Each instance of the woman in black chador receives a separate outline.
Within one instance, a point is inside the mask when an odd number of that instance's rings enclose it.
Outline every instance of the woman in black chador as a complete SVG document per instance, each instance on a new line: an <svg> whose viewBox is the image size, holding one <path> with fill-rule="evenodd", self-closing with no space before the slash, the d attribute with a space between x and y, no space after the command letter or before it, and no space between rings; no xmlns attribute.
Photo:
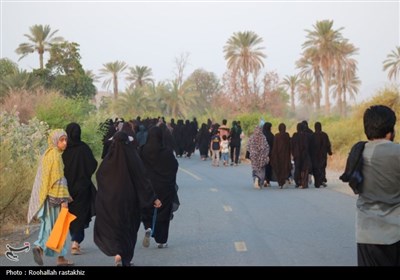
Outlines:
<svg viewBox="0 0 400 280"><path fill-rule="evenodd" d="M101 164L96 174L98 186L98 191L96 201L96 217L94 227L94 242L100 249L104 253L108 256L115 256L115 263L118 265L129 266L134 254L134 250L137 238L137 234L140 224L140 209L146 207L160 207L161 203L156 197L150 181L144 176L145 172L144 167L135 147L129 143L129 139L127 134L123 132L117 132L114 136L108 152Z"/></svg>
<svg viewBox="0 0 400 280"><path fill-rule="evenodd" d="M97 167L97 162L90 148L85 142L81 141L81 129L78 123L71 123L66 126L66 131L68 138L67 148L62 155L64 166L64 174L67 180L69 192L73 200L69 205L69 211L77 217L70 225L70 232L72 244L71 253L73 255L81 255L80 244L85 238L84 229L88 227L92 217L95 215L94 210L94 206L96 191L91 179Z"/></svg>
<svg viewBox="0 0 400 280"><path fill-rule="evenodd" d="M278 125L279 133L275 134L274 141L274 145L271 156L271 162L272 168L276 176L277 181L280 188L283 188L291 170L291 156L290 141L290 137L286 130L286 124L282 123Z"/></svg>
<svg viewBox="0 0 400 280"><path fill-rule="evenodd" d="M146 169L146 175L150 179L157 196L163 203L162 207L158 209L155 222L153 236L156 242L158 248L163 248L167 247L170 220L172 219L172 213L174 209L173 204L179 203L177 197L176 180L176 176L178 168L178 163L171 148L165 147L163 145L162 130L158 127L152 127L149 131L146 144L141 149L140 154ZM142 218L146 231L145 237L143 241L144 248L149 246L152 221L154 210L151 206L143 209Z"/></svg>

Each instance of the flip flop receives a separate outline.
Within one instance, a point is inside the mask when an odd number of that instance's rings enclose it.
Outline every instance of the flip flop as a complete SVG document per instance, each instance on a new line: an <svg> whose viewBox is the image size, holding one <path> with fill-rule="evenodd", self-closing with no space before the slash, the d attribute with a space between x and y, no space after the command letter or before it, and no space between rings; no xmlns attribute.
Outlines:
<svg viewBox="0 0 400 280"><path fill-rule="evenodd" d="M32 250L34 258L35 264L36 262L39 266L43 266L43 259L42 257L43 253L42 249L38 246L35 246Z"/></svg>
<svg viewBox="0 0 400 280"><path fill-rule="evenodd" d="M58 258L57 262L57 266L72 266L74 265L73 261L66 259L63 257L62 258Z"/></svg>
<svg viewBox="0 0 400 280"><path fill-rule="evenodd" d="M74 247L72 248L71 249L71 254L74 255L81 255L82 253L79 247Z"/></svg>

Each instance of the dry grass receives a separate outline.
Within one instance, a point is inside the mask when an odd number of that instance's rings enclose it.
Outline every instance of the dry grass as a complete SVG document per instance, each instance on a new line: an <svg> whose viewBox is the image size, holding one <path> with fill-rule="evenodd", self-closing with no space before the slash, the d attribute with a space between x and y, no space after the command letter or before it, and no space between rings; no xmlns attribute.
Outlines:
<svg viewBox="0 0 400 280"><path fill-rule="evenodd" d="M51 97L51 94L47 91L43 89L36 89L35 91L19 90L15 90L11 91L9 95L5 98L2 104L0 104L0 109L8 112L17 111L19 112L20 123L27 123L35 115L35 111L38 104Z"/></svg>
<svg viewBox="0 0 400 280"><path fill-rule="evenodd" d="M333 154L333 155L328 157L328 162L327 164L328 168L332 170L341 172L344 171L347 158L347 154L346 156L339 154Z"/></svg>

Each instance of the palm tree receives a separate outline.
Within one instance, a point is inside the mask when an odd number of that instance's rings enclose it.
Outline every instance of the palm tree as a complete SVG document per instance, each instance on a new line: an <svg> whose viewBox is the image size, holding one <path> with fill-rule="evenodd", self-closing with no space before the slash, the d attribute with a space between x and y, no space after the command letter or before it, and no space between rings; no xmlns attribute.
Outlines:
<svg viewBox="0 0 400 280"><path fill-rule="evenodd" d="M58 30L51 32L51 29L49 25L34 25L30 27L30 34L24 34L24 36L28 38L30 42L26 43L21 43L16 50L17 54L21 55L20 60L29 54L34 52L38 52L39 56L40 64L40 69L44 69L43 55L45 51L49 51L52 44L58 43L64 40L62 37L53 37Z"/></svg>
<svg viewBox="0 0 400 280"><path fill-rule="evenodd" d="M33 91L43 86L43 84L40 78L30 73L25 70L16 69L14 73L1 77L0 82L0 101L2 100L10 94L15 91L20 91L24 90L30 92L28 91Z"/></svg>
<svg viewBox="0 0 400 280"><path fill-rule="evenodd" d="M294 114L295 111L295 97L294 99L296 87L298 86L299 82L298 75L294 75L290 76L287 75L283 80L283 81L281 84L285 86L289 89L290 89L291 99L291 109Z"/></svg>
<svg viewBox="0 0 400 280"><path fill-rule="evenodd" d="M392 77L395 81L397 78L397 74L400 74L400 46L397 46L396 49L391 52L391 53L387 55L387 59L384 61L383 62L383 69L384 71L389 70L388 75L389 80L392 80Z"/></svg>
<svg viewBox="0 0 400 280"><path fill-rule="evenodd" d="M248 78L249 74L254 74L258 72L264 65L263 60L267 56L261 51L265 48L258 45L264 40L255 33L251 31L246 31L244 32L239 32L235 33L229 39L224 47L225 58L227 61L227 67L233 72L235 76L239 76L241 79L245 96L248 96L249 92Z"/></svg>
<svg viewBox="0 0 400 280"><path fill-rule="evenodd" d="M311 78L303 78L305 79L301 79L298 86L299 97L299 101L307 107L312 108L314 101L313 86L313 82Z"/></svg>
<svg viewBox="0 0 400 280"><path fill-rule="evenodd" d="M343 41L342 35L340 32L343 28L336 30L332 30L333 21L329 20L322 20L324 21L319 21L313 26L315 30L306 30L307 34L307 40L302 44L303 49L317 53L319 57L319 63L322 71L324 82L324 89L325 109L326 113L330 113L330 104L329 93L330 83L332 75L333 64L335 59L340 51L339 47L341 42Z"/></svg>
<svg viewBox="0 0 400 280"><path fill-rule="evenodd" d="M94 83L100 82L99 81L99 77L91 70L86 70L85 73L86 76L92 79Z"/></svg>
<svg viewBox="0 0 400 280"><path fill-rule="evenodd" d="M143 116L148 112L153 112L156 108L156 104L152 98L154 97L144 94L144 88L135 88L133 89L127 89L125 93L121 94L115 103L115 111L122 115L128 116L132 116L136 115Z"/></svg>
<svg viewBox="0 0 400 280"><path fill-rule="evenodd" d="M107 89L108 90L111 83L112 81L113 85L113 90L114 98L117 99L118 97L118 75L122 73L128 66L125 62L121 61L114 61L116 62L111 62L104 64L103 65L104 68L100 69L100 75L104 77L105 76L112 76L110 77L104 81L102 87Z"/></svg>
<svg viewBox="0 0 400 280"><path fill-rule="evenodd" d="M168 90L163 92L163 96L162 99L166 115L170 115L175 118L179 117L183 118L193 111L196 106L199 95L195 90L195 85L189 81L184 82L181 87L178 80L174 80L167 86Z"/></svg>
<svg viewBox="0 0 400 280"><path fill-rule="evenodd" d="M296 63L296 67L300 69L300 76L302 80L306 79L310 79L314 88L313 101L315 104L317 112L321 111L320 110L321 91L322 81L322 74L320 66L320 59L318 55L315 50L309 49L303 53L303 57L298 61Z"/></svg>
<svg viewBox="0 0 400 280"><path fill-rule="evenodd" d="M341 116L346 116L346 92L348 91L354 99L354 95L358 93L358 88L361 83L356 76L357 66L357 61L349 56L351 56L356 53L358 49L354 47L354 45L347 42L348 41L343 41L340 46L340 52L335 60L334 76L333 83L334 87L332 89L334 94L337 98L339 110Z"/></svg>
<svg viewBox="0 0 400 280"><path fill-rule="evenodd" d="M130 67L130 72L127 76L126 78L127 80L132 82L130 86L131 87L142 87L146 84L148 83L152 83L155 81L150 77L154 74L152 74L152 69L146 66L136 66L134 67Z"/></svg>

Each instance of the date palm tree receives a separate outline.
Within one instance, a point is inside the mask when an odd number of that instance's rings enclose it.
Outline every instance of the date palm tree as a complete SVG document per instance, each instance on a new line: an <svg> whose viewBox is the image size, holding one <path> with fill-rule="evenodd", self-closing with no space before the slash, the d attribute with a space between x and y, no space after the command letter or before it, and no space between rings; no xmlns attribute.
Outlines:
<svg viewBox="0 0 400 280"><path fill-rule="evenodd" d="M330 111L330 103L329 92L333 68L333 64L335 59L340 51L340 43L344 40L340 31L344 28L340 28L337 30L333 30L333 20L324 20L322 21L317 21L315 25L313 25L314 30L306 30L307 34L307 40L303 43L302 47L307 51L315 52L318 54L320 67L322 71L324 83L325 112L328 114Z"/></svg>
<svg viewBox="0 0 400 280"><path fill-rule="evenodd" d="M249 31L244 32L236 32L230 37L224 47L225 59L227 62L227 67L238 77L240 77L243 88L244 94L247 97L249 93L249 87L248 80L249 74L256 74L264 65L263 60L267 56L261 51L265 48L259 45L264 41L255 32Z"/></svg>
<svg viewBox="0 0 400 280"><path fill-rule="evenodd" d="M397 46L396 49L391 52L391 53L387 55L387 59L384 61L383 62L383 69L384 71L389 70L388 75L389 80L393 80L392 79L396 80L397 79L397 75L400 74L400 46Z"/></svg>
<svg viewBox="0 0 400 280"><path fill-rule="evenodd" d="M40 70L44 68L43 56L44 52L49 51L52 44L59 43L65 40L61 37L53 37L58 30L52 32L49 25L34 25L30 27L30 34L24 34L24 36L28 38L30 42L20 44L16 51L17 54L21 55L20 60L26 56L31 53L37 52L39 54Z"/></svg>
<svg viewBox="0 0 400 280"><path fill-rule="evenodd" d="M94 70L86 70L85 73L85 75L92 79L94 83L98 83L99 81L99 76L96 75L93 71Z"/></svg>
<svg viewBox="0 0 400 280"><path fill-rule="evenodd" d="M99 70L102 77L110 77L107 79L103 81L102 87L108 89L112 81L113 85L113 90L114 98L117 99L118 97L118 76L125 71L128 66L125 62L121 61L114 61L116 62L111 62L103 64L103 68Z"/></svg>
<svg viewBox="0 0 400 280"><path fill-rule="evenodd" d="M290 75L292 76L287 75L283 80L281 84L285 86L286 88L290 89L291 103L291 109L294 114L295 111L295 91L300 81L299 80L298 75Z"/></svg>
<svg viewBox="0 0 400 280"><path fill-rule="evenodd" d="M296 62L296 67L301 70L299 74L302 80L306 79L310 79L314 88L313 92L314 92L312 101L315 103L316 111L319 112L320 110L321 91L322 83L322 74L320 66L320 58L315 49L309 49L304 52L302 57Z"/></svg>
<svg viewBox="0 0 400 280"><path fill-rule="evenodd" d="M127 80L132 82L129 88L134 87L142 87L146 84L149 83L153 83L154 81L152 78L152 69L146 66L134 66L136 67L131 67L129 68L130 72L127 76L126 78Z"/></svg>
<svg viewBox="0 0 400 280"><path fill-rule="evenodd" d="M149 112L154 112L156 108L157 104L153 101L153 97L144 93L144 88L140 88L128 89L127 88L126 92L121 94L117 100L115 100L115 110L120 114L126 116L132 116L136 115L143 116Z"/></svg>
<svg viewBox="0 0 400 280"><path fill-rule="evenodd" d="M307 109L311 109L313 105L314 101L313 87L313 83L312 78L304 78L299 81L298 89L299 97L299 101L307 107Z"/></svg>
<svg viewBox="0 0 400 280"><path fill-rule="evenodd" d="M16 91L33 91L43 86L42 81L36 76L30 73L25 70L16 69L14 73L1 77L0 82L0 102L6 97Z"/></svg>
<svg viewBox="0 0 400 280"><path fill-rule="evenodd" d="M354 55L358 50L354 45L347 42L348 41L343 41L341 44L339 53L335 60L335 67L333 72L334 78L332 81L333 87L332 89L334 97L336 96L338 104L339 110L341 116L346 116L346 92L348 92L351 98L354 98L356 93L358 93L358 89L361 83L356 75L357 69L357 61L350 56Z"/></svg>
<svg viewBox="0 0 400 280"><path fill-rule="evenodd" d="M178 80L173 80L167 87L167 91L163 92L162 100L166 115L170 115L175 118L179 117L184 118L192 112L196 106L199 94L195 89L195 85L189 81L184 82L181 87Z"/></svg>

